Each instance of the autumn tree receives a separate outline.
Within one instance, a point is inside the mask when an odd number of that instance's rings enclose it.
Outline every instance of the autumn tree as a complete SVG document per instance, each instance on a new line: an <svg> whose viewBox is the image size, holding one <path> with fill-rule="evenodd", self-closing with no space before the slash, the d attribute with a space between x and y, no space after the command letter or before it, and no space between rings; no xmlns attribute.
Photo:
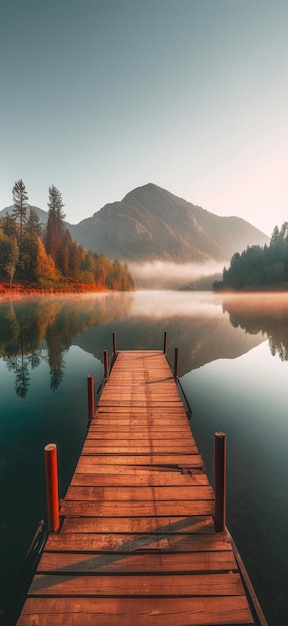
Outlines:
<svg viewBox="0 0 288 626"><path fill-rule="evenodd" d="M106 279L112 269L112 264L107 257L103 254L102 254L98 257L96 267L96 279L102 286L106 286Z"/></svg>
<svg viewBox="0 0 288 626"><path fill-rule="evenodd" d="M55 266L54 260L51 256L47 254L43 241L38 237L37 244L37 255L36 262L34 270L35 276L40 286L45 288L53 286L53 282L54 283L60 280L60 274L57 270Z"/></svg>

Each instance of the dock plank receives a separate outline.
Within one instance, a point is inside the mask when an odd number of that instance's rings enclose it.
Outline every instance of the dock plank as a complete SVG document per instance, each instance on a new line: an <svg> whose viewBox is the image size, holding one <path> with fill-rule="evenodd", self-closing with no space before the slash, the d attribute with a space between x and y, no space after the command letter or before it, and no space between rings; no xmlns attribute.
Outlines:
<svg viewBox="0 0 288 626"><path fill-rule="evenodd" d="M56 603L54 597L32 598L27 600L17 626L58 626L62 625L69 626L136 626L152 626L156 624L168 626L240 626L244 624L252 626L254 622L244 596L217 596L217 611L215 611L215 598L209 597L193 597L187 598L107 598L98 598L96 604L94 598L58 598Z"/></svg>
<svg viewBox="0 0 288 626"><path fill-rule="evenodd" d="M176 597L199 596L221 596L225 595L232 596L242 595L242 586L239 573L219 574L212 573L206 574L195 574L191 575L187 573L180 575L173 573L166 575L164 567L161 575L146 576L140 574L136 576L128 573L124 575L95 575L91 576L85 575L77 576L67 573L63 575L53 573L35 575L28 593L30 597L35 595L76 596L111 597L143 597L147 596Z"/></svg>
<svg viewBox="0 0 288 626"><path fill-rule="evenodd" d="M38 573L47 573L55 571L59 573L68 573L77 575L79 573L130 573L139 574L148 573L152 571L160 576L162 572L166 574L172 573L195 572L200 573L237 571L237 566L234 555L231 551L214 551L216 552L172 553L155 553L137 554L105 555L101 552L91 555L84 552L79 553L63 552L45 552L40 561L38 567Z"/></svg>
<svg viewBox="0 0 288 626"><path fill-rule="evenodd" d="M111 487L77 486L69 487L64 501L77 500L83 500L87 502L107 501L115 501L120 502L125 501L132 502L168 501L166 502L185 500L183 501L198 500L210 500L214 501L214 494L211 486L194 485L190 486L186 486L185 490L179 488L179 486L173 487L158 486L154 487L133 486L129 487L119 487L115 486Z"/></svg>

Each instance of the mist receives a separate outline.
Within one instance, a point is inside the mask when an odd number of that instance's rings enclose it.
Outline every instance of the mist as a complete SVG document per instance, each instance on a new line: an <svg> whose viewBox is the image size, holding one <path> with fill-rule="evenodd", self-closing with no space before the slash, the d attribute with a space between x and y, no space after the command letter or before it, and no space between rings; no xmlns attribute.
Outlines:
<svg viewBox="0 0 288 626"><path fill-rule="evenodd" d="M159 261L140 263L129 263L129 269L134 279L136 288L139 289L202 289L211 289L214 281L221 279L224 265L224 263L209 262L205 263L190 263L180 264L168 262L164 262L159 260Z"/></svg>

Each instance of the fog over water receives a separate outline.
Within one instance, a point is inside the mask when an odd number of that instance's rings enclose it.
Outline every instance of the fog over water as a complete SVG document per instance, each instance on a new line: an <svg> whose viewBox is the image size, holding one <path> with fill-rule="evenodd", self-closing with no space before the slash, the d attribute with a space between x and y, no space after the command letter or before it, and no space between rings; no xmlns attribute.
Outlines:
<svg viewBox="0 0 288 626"><path fill-rule="evenodd" d="M181 264L157 260L152 262L136 263L132 262L128 264L129 269L132 274L136 284L137 288L161 289L162 288L179 288L204 278L211 277L210 284L218 277L222 275L224 264L229 265L229 261L218 263L214 262L196 263L181 263Z"/></svg>

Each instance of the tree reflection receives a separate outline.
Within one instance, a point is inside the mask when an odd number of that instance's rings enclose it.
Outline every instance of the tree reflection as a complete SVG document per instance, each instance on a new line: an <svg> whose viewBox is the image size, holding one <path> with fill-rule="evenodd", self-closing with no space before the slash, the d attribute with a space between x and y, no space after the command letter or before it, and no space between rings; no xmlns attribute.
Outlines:
<svg viewBox="0 0 288 626"><path fill-rule="evenodd" d="M175 295L170 292L164 299L162 294L139 296L134 307L135 295L130 293L108 294L103 293L96 296L47 297L0 303L0 355L5 361L9 370L15 374L15 391L19 397L25 398L32 382L32 372L45 362L49 368L50 387L54 392L61 386L65 373L65 359L72 342L102 361L104 348L111 352L113 331L117 331L117 349L163 349L163 331L168 331L168 358L173 365L175 346L180 349L179 376L221 358L234 358L249 351L268 337L271 354L278 354L282 360L288 360L288 295L279 297L254 295L225 296L224 300L214 299L210 302L209 297L189 294Z"/></svg>
<svg viewBox="0 0 288 626"><path fill-rule="evenodd" d="M81 334L93 326L100 326L124 314L132 300L120 294L118 301L119 307L113 307L113 312L109 306L109 299L103 294L99 298L78 300L66 298L36 298L28 301L24 300L18 301L2 302L0 306L0 354L7 366L8 370L15 373L15 392L21 399L26 397L31 381L31 371L39 367L43 361L48 363L50 372L50 389L56 391L63 381L65 365L65 353L69 350L75 336ZM112 301L117 303L117 298Z"/></svg>
<svg viewBox="0 0 288 626"><path fill-rule="evenodd" d="M235 328L240 327L248 333L253 335L260 333L267 336L269 346L272 356L278 355L282 361L288 361L288 294L282 294L270 293L268 294L250 294L232 295L226 298L223 303L223 311L229 313L230 323Z"/></svg>
<svg viewBox="0 0 288 626"><path fill-rule="evenodd" d="M16 356L12 356L4 357L4 361L6 362L8 370L10 371L14 371L16 375L15 378L15 390L17 395L22 398L25 398L28 390L30 378L27 359L23 355L20 357Z"/></svg>

